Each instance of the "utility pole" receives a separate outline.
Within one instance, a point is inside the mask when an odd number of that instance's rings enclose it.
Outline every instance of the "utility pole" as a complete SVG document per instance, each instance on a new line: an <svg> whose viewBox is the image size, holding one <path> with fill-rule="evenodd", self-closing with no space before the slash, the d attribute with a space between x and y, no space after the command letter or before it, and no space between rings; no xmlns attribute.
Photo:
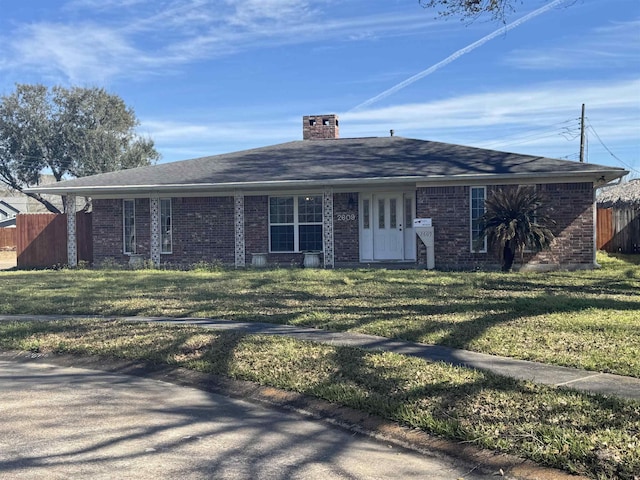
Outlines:
<svg viewBox="0 0 640 480"><path fill-rule="evenodd" d="M579 160L582 164L584 162L584 158L585 136L585 105L584 103L582 104L581 121L580 147Z"/></svg>

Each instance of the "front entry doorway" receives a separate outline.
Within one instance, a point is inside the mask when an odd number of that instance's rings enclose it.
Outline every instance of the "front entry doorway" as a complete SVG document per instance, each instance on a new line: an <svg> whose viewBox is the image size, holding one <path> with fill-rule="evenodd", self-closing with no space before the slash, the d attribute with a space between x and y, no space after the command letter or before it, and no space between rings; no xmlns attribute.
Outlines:
<svg viewBox="0 0 640 480"><path fill-rule="evenodd" d="M402 194L375 194L373 197L373 224L374 260L404 260L404 252L402 202Z"/></svg>
<svg viewBox="0 0 640 480"><path fill-rule="evenodd" d="M416 259L416 251L415 234L413 230L413 221L415 210L415 197L414 193L390 192L380 192L382 193L361 194L360 216L361 248L361 261L407 261Z"/></svg>

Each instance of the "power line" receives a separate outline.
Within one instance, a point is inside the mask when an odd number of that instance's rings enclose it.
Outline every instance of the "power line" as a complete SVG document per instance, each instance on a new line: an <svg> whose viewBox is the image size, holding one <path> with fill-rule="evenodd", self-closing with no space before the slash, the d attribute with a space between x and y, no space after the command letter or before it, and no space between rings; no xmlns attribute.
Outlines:
<svg viewBox="0 0 640 480"><path fill-rule="evenodd" d="M546 134L556 130L552 127L557 127L571 123L577 122L579 120L574 118L542 127L525 131L515 136L506 136L494 138L492 142L486 144L486 148L493 148L518 144L530 139L546 138L550 135L539 136L542 134ZM576 126L569 126L562 129L570 132L574 129L579 127ZM502 139L508 140L508 143L501 143ZM553 134L564 136L562 133L556 133Z"/></svg>
<svg viewBox="0 0 640 480"><path fill-rule="evenodd" d="M609 148L603 141L587 117L586 122L587 120L589 130L593 132L599 142L611 156L611 157L615 159L628 169L637 173L640 173L640 171L636 169L632 166L627 163L614 154Z"/></svg>

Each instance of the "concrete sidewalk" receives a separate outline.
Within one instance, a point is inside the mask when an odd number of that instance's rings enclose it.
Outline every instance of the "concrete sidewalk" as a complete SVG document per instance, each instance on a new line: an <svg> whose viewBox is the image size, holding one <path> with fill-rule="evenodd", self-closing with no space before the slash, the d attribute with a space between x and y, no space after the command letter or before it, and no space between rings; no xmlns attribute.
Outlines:
<svg viewBox="0 0 640 480"><path fill-rule="evenodd" d="M343 332L332 332L306 327L213 319L191 318L145 317L108 317L56 315L0 315L0 321L23 320L47 321L65 319L99 318L137 322L196 325L208 329L241 331L252 334L264 334L285 336L338 346L349 346L372 350L388 351L417 357L432 361L436 361L488 371L501 375L553 386L564 386L583 391L640 400L640 379L636 378L551 365L445 347L391 339L371 335Z"/></svg>

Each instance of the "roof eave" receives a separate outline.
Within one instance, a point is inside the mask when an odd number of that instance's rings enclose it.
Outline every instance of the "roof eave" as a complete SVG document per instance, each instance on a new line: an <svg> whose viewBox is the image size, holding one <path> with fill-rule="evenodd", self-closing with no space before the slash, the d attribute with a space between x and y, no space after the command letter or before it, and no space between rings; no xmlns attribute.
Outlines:
<svg viewBox="0 0 640 480"><path fill-rule="evenodd" d="M60 195L74 194L90 196L94 195L107 196L134 194L165 194L183 192L218 192L239 190L244 191L307 188L318 188L331 186L340 187L350 186L359 187L386 185L413 184L420 186L452 185L459 184L489 184L498 182L513 183L521 182L532 183L563 183L569 180L573 182L592 182L597 185L602 185L628 174L626 170L600 169L582 172L557 172L510 174L467 174L362 178L344 178L313 180L292 180L248 182L173 184L123 185L86 186L70 187L50 185L25 189L25 192Z"/></svg>

